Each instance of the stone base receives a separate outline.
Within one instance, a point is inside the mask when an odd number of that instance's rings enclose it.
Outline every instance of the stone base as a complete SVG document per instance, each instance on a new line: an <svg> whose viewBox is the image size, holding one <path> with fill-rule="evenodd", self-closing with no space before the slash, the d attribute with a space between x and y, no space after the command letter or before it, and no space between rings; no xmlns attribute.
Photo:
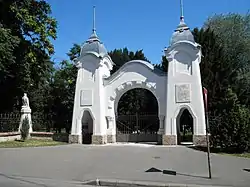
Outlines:
<svg viewBox="0 0 250 187"><path fill-rule="evenodd" d="M106 144L107 142L107 136L103 135L92 135L92 144Z"/></svg>
<svg viewBox="0 0 250 187"><path fill-rule="evenodd" d="M116 135L107 135L107 143L115 143L116 141Z"/></svg>
<svg viewBox="0 0 250 187"><path fill-rule="evenodd" d="M160 135L162 136L161 141L162 143L160 144L165 145L177 145L177 136L175 135Z"/></svg>
<svg viewBox="0 0 250 187"><path fill-rule="evenodd" d="M195 146L207 146L206 135L193 135L193 142Z"/></svg>
<svg viewBox="0 0 250 187"><path fill-rule="evenodd" d="M24 118L28 118L29 122L29 128L30 126L29 131L29 133L32 133L33 132L32 123L31 117L31 113L27 112L28 113L22 112L21 115L21 117L18 130L19 134L21 131L21 127L22 129L23 121L26 119Z"/></svg>
<svg viewBox="0 0 250 187"><path fill-rule="evenodd" d="M82 135L71 135L70 133L69 138L69 143L71 144L75 144L73 143L78 144L82 144Z"/></svg>

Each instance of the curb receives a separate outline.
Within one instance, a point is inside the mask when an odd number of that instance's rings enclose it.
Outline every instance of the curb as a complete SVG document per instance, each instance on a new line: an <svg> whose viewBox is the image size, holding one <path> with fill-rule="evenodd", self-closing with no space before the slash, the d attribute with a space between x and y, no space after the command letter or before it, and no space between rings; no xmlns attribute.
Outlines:
<svg viewBox="0 0 250 187"><path fill-rule="evenodd" d="M95 180L89 181L83 184L83 185L102 186L108 186L125 187L129 187L127 186L134 187L230 187L228 186L222 186L206 185L188 184L169 183L154 182L144 181L137 181L121 180L103 179L97 179Z"/></svg>

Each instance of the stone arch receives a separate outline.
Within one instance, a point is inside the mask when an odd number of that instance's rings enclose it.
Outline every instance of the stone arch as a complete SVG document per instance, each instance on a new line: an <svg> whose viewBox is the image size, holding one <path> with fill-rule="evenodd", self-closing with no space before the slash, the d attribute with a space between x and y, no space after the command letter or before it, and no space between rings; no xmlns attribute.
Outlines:
<svg viewBox="0 0 250 187"><path fill-rule="evenodd" d="M90 114L93 120L95 120L95 116L94 116L91 108L82 108L80 114L79 113L78 119L81 119L83 115L84 111L88 111Z"/></svg>
<svg viewBox="0 0 250 187"><path fill-rule="evenodd" d="M110 95L110 99L111 103L113 100L114 104L115 115L117 113L118 103L121 97L128 91L138 88L145 89L149 91L153 94L157 101L158 107L158 113L160 113L160 108L159 96L158 98L156 92L156 88L153 84L141 81L129 81L122 84L115 89L112 95L111 97Z"/></svg>
<svg viewBox="0 0 250 187"><path fill-rule="evenodd" d="M147 142L158 143L158 134L160 127L160 105L159 98L157 95L155 86L144 81L131 81L122 84L115 89L113 94L110 98L115 106L112 111L115 113L115 119L114 124L116 131L116 142ZM154 107L148 110L133 110L134 108L130 110L125 110L119 114L118 108L119 103L125 93L126 93L135 89L140 89L145 90L149 97L153 97L154 101ZM151 106L147 104L141 106ZM135 101L137 100L132 100Z"/></svg>
<svg viewBox="0 0 250 187"><path fill-rule="evenodd" d="M175 112L175 118L174 116L175 121L175 125L177 138L177 142L178 144L182 143L180 141L180 135L178 134L180 131L180 119L184 111L186 110L191 114L192 118L192 125L193 130L192 135L194 135L196 131L197 127L197 118L192 109L189 105L180 105Z"/></svg>

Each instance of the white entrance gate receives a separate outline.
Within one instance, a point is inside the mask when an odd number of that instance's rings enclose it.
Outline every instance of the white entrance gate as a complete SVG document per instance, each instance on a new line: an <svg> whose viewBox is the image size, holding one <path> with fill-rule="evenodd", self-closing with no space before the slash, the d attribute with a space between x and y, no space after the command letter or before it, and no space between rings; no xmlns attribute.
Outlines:
<svg viewBox="0 0 250 187"><path fill-rule="evenodd" d="M90 115L84 115L92 118L89 132L92 132L92 138L91 142L95 144L100 144L116 142L117 123L115 119L118 102L122 95L129 90L136 88L141 88L149 90L155 97L158 102L158 107L159 129L157 133L158 141L161 144L173 145L177 144L178 124L177 115L185 108L192 114L193 120L193 143L197 145L205 144L205 120L203 98L201 80L199 64L201 60L201 46L195 42L192 33L184 22L183 16L181 21L171 39L170 46L164 51L169 63L167 74L155 69L153 65L144 61L136 60L125 63L118 71L111 75L110 72L115 64L110 57L105 47L96 34L95 27L92 34L82 47L80 57L75 59L75 63L78 68L78 71L75 95L73 116L71 134L69 138L70 143L82 143L82 122L87 121L83 116L84 111L88 111Z"/></svg>

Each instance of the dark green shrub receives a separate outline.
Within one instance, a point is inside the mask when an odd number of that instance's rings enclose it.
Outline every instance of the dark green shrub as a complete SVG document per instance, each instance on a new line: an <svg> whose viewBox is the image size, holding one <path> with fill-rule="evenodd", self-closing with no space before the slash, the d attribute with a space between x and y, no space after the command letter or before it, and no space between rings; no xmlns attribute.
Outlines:
<svg viewBox="0 0 250 187"><path fill-rule="evenodd" d="M211 138L212 144L216 149L216 147L220 147L223 151L234 153L249 151L250 141L249 143L250 132L249 130L250 126L250 118L249 111L246 107L238 105L237 105L226 111L225 110L224 114L219 117L221 119L216 122L218 123L211 123Z"/></svg>
<svg viewBox="0 0 250 187"><path fill-rule="evenodd" d="M21 139L25 141L28 137L29 135L29 120L27 116L26 116L23 121L22 124L20 131L21 131Z"/></svg>

